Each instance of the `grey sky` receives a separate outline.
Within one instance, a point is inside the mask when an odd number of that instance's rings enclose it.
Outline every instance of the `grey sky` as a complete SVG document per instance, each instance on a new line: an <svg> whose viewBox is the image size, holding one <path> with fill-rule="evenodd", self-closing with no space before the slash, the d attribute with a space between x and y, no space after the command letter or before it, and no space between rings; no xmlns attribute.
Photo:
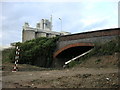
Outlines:
<svg viewBox="0 0 120 90"><path fill-rule="evenodd" d="M94 30L109 28L117 28L118 26L118 2L110 1L106 0L97 2L94 0L92 1L94 2L85 2L84 0L80 2L1 2L0 5L2 4L2 16L0 13L0 17L2 21L2 30L0 33L3 33L0 35L0 39L2 39L2 42L3 46L6 46L13 42L21 41L22 39L22 27L24 23L25 22L29 22L30 26L35 27L37 22L39 22L42 18L46 18L49 19L51 14L53 15L53 30L56 31L60 31L60 20L57 18L61 18L63 23L62 24L63 31L67 31L73 33L77 33Z"/></svg>

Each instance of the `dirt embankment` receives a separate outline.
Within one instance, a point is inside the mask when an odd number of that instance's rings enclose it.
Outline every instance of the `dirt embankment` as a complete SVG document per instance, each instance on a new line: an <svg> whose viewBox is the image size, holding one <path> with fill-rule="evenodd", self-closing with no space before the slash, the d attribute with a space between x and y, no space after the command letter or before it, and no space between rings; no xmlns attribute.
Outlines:
<svg viewBox="0 0 120 90"><path fill-rule="evenodd" d="M118 54L112 54L114 55L110 55L98 57L92 57L87 60L79 65L76 66L72 68L67 69L69 68L58 70L53 70L42 68L35 67L30 65L19 65L19 69L20 71L12 73L11 71L13 64L7 64L9 63L3 64L4 68L3 75L3 79L2 84L3 82L3 88L116 88L120 87L119 81L118 78L119 78L118 71L118 65L119 61Z"/></svg>
<svg viewBox="0 0 120 90"><path fill-rule="evenodd" d="M103 68L101 67L106 68L118 68L120 63L120 53L115 53L111 55L97 56L95 56L88 59L83 62L79 65L77 66L80 67L93 68Z"/></svg>

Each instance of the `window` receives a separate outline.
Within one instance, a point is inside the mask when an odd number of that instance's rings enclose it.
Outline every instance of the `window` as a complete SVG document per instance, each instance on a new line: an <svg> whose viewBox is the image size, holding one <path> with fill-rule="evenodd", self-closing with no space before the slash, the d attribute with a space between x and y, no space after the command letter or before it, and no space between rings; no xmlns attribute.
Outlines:
<svg viewBox="0 0 120 90"><path fill-rule="evenodd" d="M49 33L46 33L46 37L49 37Z"/></svg>

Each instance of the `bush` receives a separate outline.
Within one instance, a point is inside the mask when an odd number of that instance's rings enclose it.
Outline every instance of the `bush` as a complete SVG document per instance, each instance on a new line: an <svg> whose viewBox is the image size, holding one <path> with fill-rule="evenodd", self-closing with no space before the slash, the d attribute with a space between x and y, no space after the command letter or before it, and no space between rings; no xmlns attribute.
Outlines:
<svg viewBox="0 0 120 90"><path fill-rule="evenodd" d="M52 65L53 57L53 53L56 47L56 42L58 39L58 37L52 38L45 38L41 37L43 38L39 38L27 41L23 43L16 43L18 44L15 44L19 46L21 50L20 52L20 56L19 63L22 64L29 64L38 66L43 67L50 67ZM13 50L11 57L10 57L11 59L15 57L15 54Z"/></svg>
<svg viewBox="0 0 120 90"><path fill-rule="evenodd" d="M14 58L11 57L14 55L15 52L14 52L14 49L11 48L11 49L5 49L2 51L2 63L5 63L5 62L13 62ZM14 52L14 53L13 52Z"/></svg>

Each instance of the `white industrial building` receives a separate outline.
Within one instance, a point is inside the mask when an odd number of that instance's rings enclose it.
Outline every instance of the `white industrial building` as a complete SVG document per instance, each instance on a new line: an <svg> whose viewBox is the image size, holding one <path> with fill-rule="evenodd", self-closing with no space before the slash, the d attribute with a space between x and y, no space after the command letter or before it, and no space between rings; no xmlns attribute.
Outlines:
<svg viewBox="0 0 120 90"><path fill-rule="evenodd" d="M25 22L24 27L23 25L22 36L22 42L26 42L25 41L34 39L40 37L46 37L50 38L63 35L67 35L71 33L67 32L58 32L52 31L52 20L50 21L47 19L43 19L38 23L37 23L35 28L29 26L29 23Z"/></svg>

